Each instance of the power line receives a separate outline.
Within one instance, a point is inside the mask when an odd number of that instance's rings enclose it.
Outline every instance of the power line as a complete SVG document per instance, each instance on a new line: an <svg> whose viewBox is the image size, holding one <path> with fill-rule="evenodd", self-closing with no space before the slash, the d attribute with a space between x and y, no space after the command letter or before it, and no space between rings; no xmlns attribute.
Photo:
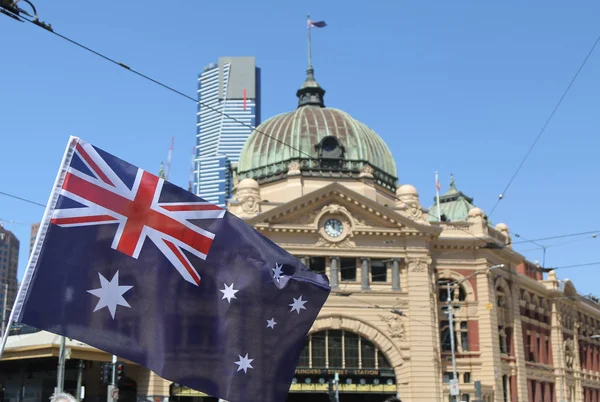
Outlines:
<svg viewBox="0 0 600 402"><path fill-rule="evenodd" d="M311 155L263 131L255 129L256 127L246 123L224 112L213 107L178 90L153 78L134 69L127 65L101 53L70 38L57 32L45 24L41 24L36 20L31 20L19 15L20 18L37 26L78 47L79 47L109 62L119 66L136 75L168 90L174 93L205 107L261 134L311 159L315 158ZM342 172L350 178L358 181L368 186L375 188L375 186L360 180L360 178L353 177L350 173ZM481 238L458 226L451 225L455 228L465 232L479 240L487 240L489 239ZM405 203L393 194L392 199ZM39 203L34 203L38 205L45 206Z"/></svg>
<svg viewBox="0 0 600 402"><path fill-rule="evenodd" d="M18 225L31 226L31 225L26 223L0 218L0 224L14 224Z"/></svg>
<svg viewBox="0 0 600 402"><path fill-rule="evenodd" d="M580 267L589 266L600 265L600 262L592 262L588 263L576 264L570 265L560 266L552 268L548 268L551 269L555 270L558 269L562 269Z"/></svg>
<svg viewBox="0 0 600 402"><path fill-rule="evenodd" d="M530 240L525 240L511 243L514 245L517 244L528 243L532 242L537 241L551 240L564 238L577 236L581 236L590 234L594 235L600 232L600 228L599 230L574 233L558 235ZM515 233L515 236L518 237L522 238L523 237Z"/></svg>
<svg viewBox="0 0 600 402"><path fill-rule="evenodd" d="M35 205L43 207L44 207L47 205L34 201L21 197L15 195L0 191L0 194L6 196L25 202Z"/></svg>
<svg viewBox="0 0 600 402"><path fill-rule="evenodd" d="M109 62L121 67L134 74L165 89L205 107L212 111L224 116L273 140L311 159L315 159L312 155L301 150L269 134L222 111L208 104L186 94L133 68L126 64L116 60L77 41L57 32L47 24L38 22L36 13L36 18L32 20L27 18L19 14L20 18L37 26L76 46L89 52ZM451 226L466 233L478 240L490 240L475 235L459 226ZM341 172L346 174L349 178L359 181L368 186L375 188L375 186L363 181L351 175L351 173ZM46 205L39 203L28 200L23 200L37 205L44 206ZM391 198L405 203L394 194ZM594 48L600 39L600 35L594 46ZM577 73L577 76L583 66L582 65ZM9 196L16 197L8 194L4 194Z"/></svg>
<svg viewBox="0 0 600 402"><path fill-rule="evenodd" d="M507 191L513 182L541 137L560 106L584 67L585 66L600 40L600 34L595 41L581 64L569 83L566 89L561 96L547 119L530 147L502 192L498 197L498 199L491 210L488 216L491 217L500 202L505 196Z"/></svg>

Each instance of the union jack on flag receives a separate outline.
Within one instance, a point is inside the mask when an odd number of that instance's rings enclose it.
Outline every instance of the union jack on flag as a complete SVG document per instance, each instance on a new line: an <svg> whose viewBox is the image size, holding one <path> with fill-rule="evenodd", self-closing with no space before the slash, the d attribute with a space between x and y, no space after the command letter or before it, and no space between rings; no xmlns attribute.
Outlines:
<svg viewBox="0 0 600 402"><path fill-rule="evenodd" d="M74 339L110 354L147 368L166 380L232 402L279 402L286 400L306 336L330 293L327 276L309 270L295 257L239 218L183 189L73 136L67 145L9 320Z"/></svg>
<svg viewBox="0 0 600 402"><path fill-rule="evenodd" d="M61 198L52 213L50 222L63 227L104 225L109 224L118 224L111 248L137 259L146 239L151 240L183 277L187 281L196 285L200 285L200 276L183 251L184 250L202 259L206 259L214 239L214 234L189 222L189 220L214 219L224 218L225 210L207 202L159 202L165 180L139 168L125 170L117 163L108 163L112 157L80 139L73 139L76 143L71 149L71 162L66 171L59 193ZM66 203L64 198L72 201Z"/></svg>

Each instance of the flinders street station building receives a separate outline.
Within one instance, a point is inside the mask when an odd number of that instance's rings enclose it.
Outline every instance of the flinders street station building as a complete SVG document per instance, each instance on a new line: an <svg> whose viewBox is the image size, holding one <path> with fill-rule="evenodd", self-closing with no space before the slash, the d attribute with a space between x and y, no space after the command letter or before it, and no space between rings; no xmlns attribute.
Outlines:
<svg viewBox="0 0 600 402"><path fill-rule="evenodd" d="M234 190L226 208L299 259L312 270L327 274L333 290L307 337L287 401L329 401L330 382L337 377L340 402L382 401L393 395L405 402L449 401L453 392L459 401L474 401L479 394L485 402L600 402L600 305L578 293L574 284L530 262L512 248L509 225L492 222L453 181L436 206L427 204L412 185L398 182L396 164L388 146L378 134L343 111L325 106L325 91L316 81L311 67L301 88L297 91L298 108L264 121L247 140L238 164L234 168ZM47 332L22 333L10 336L0 370L5 402L46 401L56 381L58 337ZM140 367L126 361L127 380L120 394L121 401L192 402L215 400L199 392L169 382ZM76 394L77 384L85 385L85 400L106 401L106 386L101 385L101 362L110 361L111 355L69 339L65 388ZM453 354L457 375L454 381Z"/></svg>

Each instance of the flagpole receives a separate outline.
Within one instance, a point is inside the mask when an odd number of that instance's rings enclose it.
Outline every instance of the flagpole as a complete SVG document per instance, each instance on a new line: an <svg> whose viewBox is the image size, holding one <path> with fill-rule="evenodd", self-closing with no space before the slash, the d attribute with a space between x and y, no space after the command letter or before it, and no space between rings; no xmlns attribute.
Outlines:
<svg viewBox="0 0 600 402"><path fill-rule="evenodd" d="M307 15L307 21L308 41L308 69L312 69L312 64L311 45L311 38L310 19L310 15Z"/></svg>
<svg viewBox="0 0 600 402"><path fill-rule="evenodd" d="M438 222L441 222L441 215L440 204L439 185L439 178L437 170L435 173L436 187L436 198L437 210L437 214Z"/></svg>
<svg viewBox="0 0 600 402"><path fill-rule="evenodd" d="M31 251L24 275L16 296L11 310L5 331L0 341L0 361L6 348L7 341L12 325L21 313L21 309L35 270L40 251L38 245L42 243L50 223L51 211L54 209L60 195L59 190L61 187L67 172L67 168L75 151L75 147L79 141L79 138L71 136L63 156L60 169L55 180L44 214L41 221L32 252Z"/></svg>

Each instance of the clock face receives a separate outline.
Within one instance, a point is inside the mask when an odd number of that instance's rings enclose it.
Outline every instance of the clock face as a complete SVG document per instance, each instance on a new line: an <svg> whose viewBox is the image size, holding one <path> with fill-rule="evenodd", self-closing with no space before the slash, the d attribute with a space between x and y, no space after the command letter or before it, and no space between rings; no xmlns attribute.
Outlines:
<svg viewBox="0 0 600 402"><path fill-rule="evenodd" d="M338 237L342 234L343 230L343 225L339 220L335 219L330 219L325 222L325 223L324 227L325 231L329 236L334 237Z"/></svg>

